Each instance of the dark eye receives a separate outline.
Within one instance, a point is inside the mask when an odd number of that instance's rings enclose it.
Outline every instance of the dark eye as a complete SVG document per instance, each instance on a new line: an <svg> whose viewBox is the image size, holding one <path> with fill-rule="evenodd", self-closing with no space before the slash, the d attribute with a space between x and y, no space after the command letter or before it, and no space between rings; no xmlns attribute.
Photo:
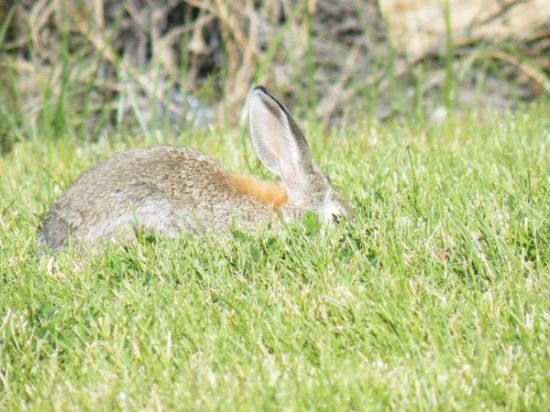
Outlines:
<svg viewBox="0 0 550 412"><path fill-rule="evenodd" d="M342 220L343 216L338 214L332 214L332 218L333 222L337 225L339 225Z"/></svg>

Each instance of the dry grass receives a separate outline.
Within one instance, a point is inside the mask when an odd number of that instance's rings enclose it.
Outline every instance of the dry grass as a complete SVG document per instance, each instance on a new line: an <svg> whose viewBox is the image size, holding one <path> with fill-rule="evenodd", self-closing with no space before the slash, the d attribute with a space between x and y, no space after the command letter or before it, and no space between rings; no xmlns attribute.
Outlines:
<svg viewBox="0 0 550 412"><path fill-rule="evenodd" d="M183 126L209 124L214 121L236 122L251 84L262 83L272 88L303 115L320 120L323 126L362 111L382 119L411 111L424 112L427 116L440 105L454 101L459 107L486 103L506 107L550 92L548 53L550 41L548 28L542 28L524 44L463 45L450 50L451 56L428 56L411 66L388 45L385 24L374 0L302 0L227 1L217 0L124 1L110 0L23 0L18 2L0 2L0 80L5 86L0 89L0 98L6 102L0 109L0 117L9 127L0 127L1 146L5 150L15 141L28 138L31 133L25 126L30 123L51 120L48 110L56 111L59 118L68 106L89 118L86 125L75 125L78 134L93 138L109 129L132 124L142 125L157 121ZM59 120L61 130L67 125Z"/></svg>

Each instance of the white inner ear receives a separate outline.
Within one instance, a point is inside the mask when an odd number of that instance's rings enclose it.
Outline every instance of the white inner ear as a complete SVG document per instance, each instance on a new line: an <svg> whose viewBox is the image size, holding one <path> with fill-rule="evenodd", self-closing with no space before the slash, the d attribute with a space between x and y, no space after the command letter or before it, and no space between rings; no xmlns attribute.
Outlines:
<svg viewBox="0 0 550 412"><path fill-rule="evenodd" d="M307 180L307 165L311 165L311 159L305 159L299 145L299 140L304 138L300 136L296 136L293 131L290 120L285 112L271 97L259 90L254 90L249 99L250 128L253 147L258 157L269 170L279 176L286 187L290 190L299 189ZM307 150L307 144L303 142Z"/></svg>

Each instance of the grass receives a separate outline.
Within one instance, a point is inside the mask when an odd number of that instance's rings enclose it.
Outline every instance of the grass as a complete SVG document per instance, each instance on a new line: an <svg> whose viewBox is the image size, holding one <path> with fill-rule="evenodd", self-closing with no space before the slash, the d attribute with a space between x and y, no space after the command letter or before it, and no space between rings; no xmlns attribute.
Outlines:
<svg viewBox="0 0 550 412"><path fill-rule="evenodd" d="M351 228L321 228L311 219L289 226L277 235L264 227L252 233L235 229L223 239L187 236L175 240L145 233L136 244L109 244L90 255L70 248L51 260L37 263L34 244L41 215L82 171L115 151L163 142L194 146L218 158L232 170L268 176L254 159L245 134L222 132L200 136L147 133L147 137L119 136L88 143L38 130L0 158L0 410L474 410L548 410L550 405L549 272L550 244L550 104L542 102L514 114L476 113L433 126L413 117L400 123L381 125L367 121L361 127L324 132L313 122L306 128L316 159L351 201L357 217Z"/></svg>

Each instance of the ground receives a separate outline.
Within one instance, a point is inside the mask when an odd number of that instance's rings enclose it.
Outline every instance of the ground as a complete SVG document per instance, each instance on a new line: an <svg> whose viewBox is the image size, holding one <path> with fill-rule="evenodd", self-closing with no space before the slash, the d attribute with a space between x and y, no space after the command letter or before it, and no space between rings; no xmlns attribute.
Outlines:
<svg viewBox="0 0 550 412"><path fill-rule="evenodd" d="M232 171L271 177L254 158L245 132L215 131L172 136L168 133L110 136L92 143L38 131L0 158L0 410L260 410L548 410L550 403L549 309L550 207L550 105L540 102L509 114L474 113L432 125L419 118L381 125L370 120L328 131L313 123L305 128L317 161L350 201L355 213L353 224L322 228L311 216L278 232L263 227L252 233L235 228L223 236L164 238L153 233L141 233L137 244L107 244L92 252L73 247L52 258L36 260L35 243L40 219L59 195L84 170L115 151L159 143L190 145L218 158Z"/></svg>

